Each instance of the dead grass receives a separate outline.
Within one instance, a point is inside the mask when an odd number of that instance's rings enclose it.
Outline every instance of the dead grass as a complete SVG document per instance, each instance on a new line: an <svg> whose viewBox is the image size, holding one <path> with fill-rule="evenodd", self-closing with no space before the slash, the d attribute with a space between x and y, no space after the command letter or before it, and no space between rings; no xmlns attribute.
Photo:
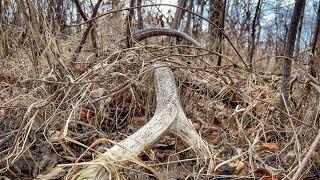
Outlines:
<svg viewBox="0 0 320 180"><path fill-rule="evenodd" d="M293 108L286 122L280 122L278 117L279 111L278 104L279 98L280 76L268 73L251 73L243 69L237 57L226 44L227 59L221 68L212 66L212 57L207 51L190 47L180 47L161 44L164 38L151 38L146 45L138 43L132 49L124 49L121 44L124 37L122 24L109 18L99 22L97 29L98 34L99 57L95 56L88 41L74 68L70 64L71 56L83 33L74 34L66 40L52 34L45 36L37 35L43 41L38 41L43 53L31 61L31 50L28 44L13 47L11 55L0 59L1 68L0 101L0 174L10 178L41 178L64 177L67 169L80 167L81 163L88 162L114 144L131 134L144 125L154 112L155 106L155 96L152 71L156 68L155 62L161 61L173 69L177 79L183 105L188 117L192 120L194 126L204 139L208 142L213 153L212 157L200 157L193 153L173 136L165 136L152 148L138 158L142 164L130 164L117 175L127 179L148 179L154 177L165 179L207 179L212 177L246 179L264 178L285 179L291 177L313 141L319 127L318 111L320 103L316 92L307 88L307 84L294 81L293 90L289 106ZM304 176L314 178L319 177L320 161L319 148L313 155ZM301 65L295 65L294 76L306 76L307 70ZM74 73L76 77L65 75L61 62ZM207 173L209 158L214 162L214 172ZM256 68L265 69L266 65L261 62ZM19 38L10 35L12 42ZM194 81L190 81L190 76L195 77ZM37 34L29 34L32 38Z"/></svg>

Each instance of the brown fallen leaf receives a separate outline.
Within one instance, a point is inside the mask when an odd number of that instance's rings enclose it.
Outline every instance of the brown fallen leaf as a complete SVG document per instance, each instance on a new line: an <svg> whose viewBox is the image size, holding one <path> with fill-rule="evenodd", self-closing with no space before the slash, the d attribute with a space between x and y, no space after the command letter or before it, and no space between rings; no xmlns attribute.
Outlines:
<svg viewBox="0 0 320 180"><path fill-rule="evenodd" d="M214 123L212 124L216 127L219 127L223 129L225 129L224 123L223 120L216 118L214 118L212 123Z"/></svg>
<svg viewBox="0 0 320 180"><path fill-rule="evenodd" d="M268 170L262 168L258 168L255 172L255 174L259 177L260 177L261 180L277 180L279 179L278 176L275 176L271 174Z"/></svg>
<svg viewBox="0 0 320 180"><path fill-rule="evenodd" d="M80 120L82 121L86 121L91 122L89 121L94 120L95 116L95 115L94 111L93 111L89 109L83 108L80 113Z"/></svg>
<svg viewBox="0 0 320 180"><path fill-rule="evenodd" d="M241 161L237 161L235 171L234 170L233 175L239 175L246 167L245 163Z"/></svg>
<svg viewBox="0 0 320 180"><path fill-rule="evenodd" d="M262 143L258 148L257 150L261 152L264 151L269 151L274 152L279 150L280 149L280 145L277 143Z"/></svg>
<svg viewBox="0 0 320 180"><path fill-rule="evenodd" d="M76 67L74 70L75 75L79 76L83 74L85 71L86 73L86 69L82 67Z"/></svg>
<svg viewBox="0 0 320 180"><path fill-rule="evenodd" d="M54 142L59 142L60 141L62 137L61 136L61 131L56 131L48 130L48 134L49 134L48 138L49 142L53 143Z"/></svg>
<svg viewBox="0 0 320 180"><path fill-rule="evenodd" d="M233 174L235 171L236 167L234 166L225 165L223 168L217 171L218 173L217 177L216 178L218 179L225 178L225 176L229 176L233 175Z"/></svg>
<svg viewBox="0 0 320 180"><path fill-rule="evenodd" d="M124 98L126 94L124 94L126 93L122 91L120 92L116 95L115 100L116 102L120 102L123 101Z"/></svg>

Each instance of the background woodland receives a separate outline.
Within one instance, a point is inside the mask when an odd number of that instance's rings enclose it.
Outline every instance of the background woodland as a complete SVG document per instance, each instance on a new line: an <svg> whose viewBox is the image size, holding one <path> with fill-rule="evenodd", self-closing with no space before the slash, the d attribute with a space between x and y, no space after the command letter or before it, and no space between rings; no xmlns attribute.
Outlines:
<svg viewBox="0 0 320 180"><path fill-rule="evenodd" d="M319 101L320 85L319 81L320 65L320 2L316 0L180 0L174 1L126 0L0 0L0 179L203 179L320 179L320 138Z"/></svg>

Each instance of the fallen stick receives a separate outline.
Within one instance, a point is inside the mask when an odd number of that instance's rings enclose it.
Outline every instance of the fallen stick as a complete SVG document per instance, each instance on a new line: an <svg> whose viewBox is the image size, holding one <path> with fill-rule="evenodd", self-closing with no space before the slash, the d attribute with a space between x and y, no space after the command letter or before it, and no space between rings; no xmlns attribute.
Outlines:
<svg viewBox="0 0 320 180"><path fill-rule="evenodd" d="M293 180L297 180L302 173L310 158L312 154L316 149L319 144L320 140L320 128L318 132L318 133L310 148L302 161L292 179ZM320 87L318 85L311 81L308 82L308 83L313 86L318 93L320 93Z"/></svg>
<svg viewBox="0 0 320 180"><path fill-rule="evenodd" d="M207 144L198 134L195 130L190 120L186 116L182 107L174 76L172 70L167 67L160 67L154 71L155 79L155 85L157 102L155 114L154 115L149 122L140 129L122 141L116 144L106 152L101 155L97 158L87 167L75 175L72 179L107 179L115 176L118 166L113 165L111 164L124 165L130 162L134 162L139 164L139 160L136 157L142 153L147 151L147 149L153 145L162 137L167 134L173 134L183 141L183 143L190 147L196 154L205 157L210 157L211 153ZM198 46L201 45L185 33L178 31L174 31L178 37L182 37ZM142 40L152 36L145 35L141 40Z"/></svg>
<svg viewBox="0 0 320 180"><path fill-rule="evenodd" d="M297 170L292 179L292 180L296 180L300 178L299 177L302 173L310 158L312 154L316 149L320 141L320 129L315 139L310 148L305 156L303 160L299 166Z"/></svg>

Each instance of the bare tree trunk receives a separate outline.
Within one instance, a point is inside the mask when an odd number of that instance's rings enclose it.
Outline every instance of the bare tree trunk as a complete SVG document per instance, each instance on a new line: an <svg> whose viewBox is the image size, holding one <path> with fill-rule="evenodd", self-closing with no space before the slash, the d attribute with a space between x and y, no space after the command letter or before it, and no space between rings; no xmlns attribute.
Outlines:
<svg viewBox="0 0 320 180"><path fill-rule="evenodd" d="M83 47L83 46L85 43L90 31L91 31L94 25L94 21L92 21L88 23L88 26L83 35L81 39L80 43L76 49L73 55L72 60L72 64L77 59L78 55L81 51ZM95 16L98 14L98 10L100 5L102 1L103 0L99 0L95 6L94 5L92 16L91 14L91 18L97 17ZM82 16L82 18L83 17L85 17L84 20L88 18L84 15L84 12Z"/></svg>
<svg viewBox="0 0 320 180"><path fill-rule="evenodd" d="M35 17L36 19L36 16L34 8L32 2L26 1L17 1L17 5L20 9L22 12L23 16L25 19L24 23L25 23L27 33L29 34L27 38L29 41L30 46L31 50L31 54L30 59L35 69L36 74L40 75L39 74L39 62L37 56L38 52L38 43L39 41L37 40L38 36L38 34L34 34L38 32L37 23Z"/></svg>
<svg viewBox="0 0 320 180"><path fill-rule="evenodd" d="M261 29L260 20L258 20L257 24L258 30L255 42L255 44L258 44L260 39Z"/></svg>
<svg viewBox="0 0 320 180"><path fill-rule="evenodd" d="M208 0L198 0L201 1L200 14L202 17L204 14L204 8L206 5ZM199 22L200 27L199 25L200 28L199 31L203 31L202 30L203 21L201 17L200 19L198 16Z"/></svg>
<svg viewBox="0 0 320 180"><path fill-rule="evenodd" d="M96 52L98 49L96 38L96 34L95 29L93 26L90 31L90 32L92 47ZM80 0L73 0L73 1L76 6L78 13L80 14L84 21L87 21L88 19L83 10L82 9L81 5L79 1Z"/></svg>
<svg viewBox="0 0 320 180"><path fill-rule="evenodd" d="M1 12L0 16L1 15L0 19L1 27L1 39L2 43L1 41L3 48L3 53L2 51L3 56L8 56L10 53L10 45L8 36L6 35L7 33L7 22L4 14L6 10L4 7L1 7ZM2 5L2 2L1 3ZM15 14L16 16L16 13Z"/></svg>
<svg viewBox="0 0 320 180"><path fill-rule="evenodd" d="M259 17L260 13L260 9L262 2L261 0L258 0L257 6L256 7L255 14L252 25L251 34L251 42L248 54L248 61L250 69L252 69L253 57L255 46L255 38L256 24L257 20L261 17Z"/></svg>
<svg viewBox="0 0 320 180"><path fill-rule="evenodd" d="M219 28L223 28L224 17L223 12L224 14L224 1L222 0L211 0L209 6L209 20L218 26ZM213 51L217 52L221 52L221 43L223 36L222 32L217 29L216 28L216 27L210 24L209 27L210 40L211 48L209 48ZM217 57L217 63L220 67L221 63L218 59L219 57L220 56L215 56Z"/></svg>
<svg viewBox="0 0 320 180"><path fill-rule="evenodd" d="M296 0L293 13L291 20L287 38L286 37L285 50L285 57L283 65L283 73L281 85L280 104L280 108L285 112L287 112L288 105L289 91L290 90L289 83L291 75L291 71L292 61L295 43L298 26L299 22L306 0ZM285 115L284 113L280 113L280 119L284 121L285 119Z"/></svg>
<svg viewBox="0 0 320 180"><path fill-rule="evenodd" d="M138 23L138 29L144 29L143 19L142 12L141 8L137 8ZM137 0L137 6L141 6L142 4L142 0Z"/></svg>
<svg viewBox="0 0 320 180"><path fill-rule="evenodd" d="M189 32L191 21L191 13L188 13L187 15L187 19L186 24L184 30L185 33L188 34L190 34L187 32ZM188 6L188 8L191 12L193 10L194 4L194 0L190 0L190 2Z"/></svg>
<svg viewBox="0 0 320 180"><path fill-rule="evenodd" d="M95 30L95 27L93 27L90 32L91 41L93 50L97 53L95 54L98 55L97 51L98 49L97 41L96 38L96 34L97 34Z"/></svg>
<svg viewBox="0 0 320 180"><path fill-rule="evenodd" d="M84 21L87 21L88 19L85 13L82 8L80 3L79 0L72 0L76 6L78 14L82 17Z"/></svg>
<svg viewBox="0 0 320 180"><path fill-rule="evenodd" d="M49 1L48 4L48 13L46 14L46 18L48 25L50 28L50 30L52 34L55 34L55 25L54 20L55 22L54 17L54 3L53 1Z"/></svg>
<svg viewBox="0 0 320 180"><path fill-rule="evenodd" d="M2 0L0 0L0 20L2 23L3 16L3 11ZM0 27L2 27L2 25L1 23Z"/></svg>
<svg viewBox="0 0 320 180"><path fill-rule="evenodd" d="M120 9L120 5L121 1L119 0L112 0L112 9L115 10ZM116 19L120 18L120 11L116 11L114 14L114 18Z"/></svg>
<svg viewBox="0 0 320 180"><path fill-rule="evenodd" d="M1 42L3 49L2 47L3 51L2 53L5 57L6 56L9 54L9 49L7 41L7 37L5 36L6 26L7 26L5 21L4 14L4 9L2 5L2 0L0 0L0 29L1 37L0 35L1 41Z"/></svg>
<svg viewBox="0 0 320 180"><path fill-rule="evenodd" d="M300 50L300 46L301 36L303 23L304 13L304 9L303 7L303 12L301 13L300 22L299 20L299 25L298 29L296 42L295 47L295 54L299 54Z"/></svg>
<svg viewBox="0 0 320 180"><path fill-rule="evenodd" d="M81 19L81 15L77 7L76 6L77 11L76 18L76 23L79 24L80 23L82 18ZM76 32L79 33L81 32L81 27L83 26L77 26L76 28Z"/></svg>
<svg viewBox="0 0 320 180"><path fill-rule="evenodd" d="M222 18L221 29L224 29L225 23L226 12L226 8L227 0L224 0L223 9ZM220 47L219 49L219 53L222 54L223 46L223 41L224 37L222 33L221 32L221 37L219 39L219 43ZM218 56L217 66L221 66L222 62L222 56Z"/></svg>
<svg viewBox="0 0 320 180"><path fill-rule="evenodd" d="M179 9L176 10L175 15L172 26L172 29L179 29L181 21L185 12L185 11L179 8ZM183 7L181 8L185 8L187 3L187 1L185 0L178 0L178 6Z"/></svg>
<svg viewBox="0 0 320 180"><path fill-rule="evenodd" d="M127 39L126 43L127 47L128 48L132 47L131 32L131 29L132 19L134 15L134 10L133 8L129 10L129 13L126 19L127 20L126 25L126 41ZM134 7L135 5L135 0L130 0L130 7Z"/></svg>
<svg viewBox="0 0 320 180"><path fill-rule="evenodd" d="M43 5L45 4L40 3L42 2L38 0L36 3L37 3L37 8L36 6L38 13L38 30L40 34L43 34L44 32L44 11L43 7L44 9Z"/></svg>
<svg viewBox="0 0 320 180"><path fill-rule="evenodd" d="M195 15L193 22L193 26L192 33L193 37L197 39L199 35L199 34L202 30L202 19L196 16ZM200 5L200 13L198 12L201 16L203 16L204 8L205 4L206 4L204 0L198 0L198 5Z"/></svg>
<svg viewBox="0 0 320 180"><path fill-rule="evenodd" d="M248 41L246 43L242 43L245 45L242 47L246 47L248 50L250 47L250 43L251 45L250 40L251 35L250 32L250 28L252 27L251 24L251 14L252 16L250 9L250 5L252 0L248 0L246 4L245 21L244 19L243 27L244 25L243 30L244 41ZM247 47L245 46L246 44L247 46Z"/></svg>
<svg viewBox="0 0 320 180"><path fill-rule="evenodd" d="M80 0L72 0L76 7L77 11L77 23L80 23L81 21L81 16L83 20L86 21L88 20L87 17L84 12L79 1ZM81 30L81 26L77 27L77 32L80 32Z"/></svg>
<svg viewBox="0 0 320 180"><path fill-rule="evenodd" d="M58 0L55 5L56 5L55 9L56 17L57 17L56 22L57 22L59 27L59 31L61 35L61 37L66 38L65 34L66 32L66 17L64 7L64 0Z"/></svg>
<svg viewBox="0 0 320 180"><path fill-rule="evenodd" d="M312 48L311 53L312 51L312 56L309 63L310 69L310 74L317 79L320 68L320 32L320 0L318 6L317 19L317 23L316 27L313 41Z"/></svg>

